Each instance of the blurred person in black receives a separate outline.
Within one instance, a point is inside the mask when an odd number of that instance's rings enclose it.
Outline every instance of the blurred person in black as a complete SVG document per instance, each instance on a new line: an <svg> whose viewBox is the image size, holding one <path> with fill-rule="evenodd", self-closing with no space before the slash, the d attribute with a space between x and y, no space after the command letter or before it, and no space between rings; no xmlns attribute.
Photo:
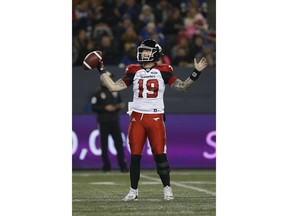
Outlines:
<svg viewBox="0 0 288 216"><path fill-rule="evenodd" d="M117 92L110 92L101 79L101 86L95 93L92 97L91 102L93 112L95 112L97 116L97 120L100 133L100 140L102 153L101 158L102 156L103 165L102 169L105 173L111 171L111 166L110 161L108 155L108 138L109 134L112 136L117 153L117 157L119 166L121 172L128 172L124 151L123 147L123 143L119 121L119 112L124 109L125 105L121 98L120 94ZM109 71L109 76L113 78L113 76Z"/></svg>

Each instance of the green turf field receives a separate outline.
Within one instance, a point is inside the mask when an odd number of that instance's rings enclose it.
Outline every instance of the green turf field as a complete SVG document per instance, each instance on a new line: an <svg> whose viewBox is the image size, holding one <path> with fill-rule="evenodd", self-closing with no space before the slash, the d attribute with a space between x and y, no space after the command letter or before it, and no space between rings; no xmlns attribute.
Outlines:
<svg viewBox="0 0 288 216"><path fill-rule="evenodd" d="M163 187L155 170L141 170L141 175L139 185L139 196L138 201L126 202L121 200L128 193L130 184L128 173L124 174L116 170L109 173L104 173L98 170L93 171L73 171L72 198L72 202L73 216L92 216L113 215L117 216L140 215L146 216L151 215L182 215L211 216L216 215L216 170L171 170L171 184L174 196L174 200L167 201L163 199Z"/></svg>

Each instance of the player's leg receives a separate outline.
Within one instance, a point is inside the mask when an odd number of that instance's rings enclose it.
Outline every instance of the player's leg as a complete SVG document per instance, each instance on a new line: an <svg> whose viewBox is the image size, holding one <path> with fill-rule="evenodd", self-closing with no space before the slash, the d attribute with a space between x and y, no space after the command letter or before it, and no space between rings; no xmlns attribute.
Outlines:
<svg viewBox="0 0 288 216"><path fill-rule="evenodd" d="M154 157L155 163L156 161L157 172L160 177L161 180L164 187L169 186L170 186L170 168L169 163L167 159L167 157L165 153L161 154L155 154Z"/></svg>
<svg viewBox="0 0 288 216"><path fill-rule="evenodd" d="M158 173L161 179L163 186L170 186L170 168L169 163L167 159L166 152L166 134L165 127L162 114L153 114L145 116L145 126L148 127L147 130L147 135L150 143L152 154L153 152L155 162L156 162L157 173Z"/></svg>
<svg viewBox="0 0 288 216"><path fill-rule="evenodd" d="M102 170L105 172L111 170L111 167L108 155L108 143L109 127L110 126L105 123L100 123L102 124L99 124L100 135L101 151L102 151L101 156L103 164Z"/></svg>
<svg viewBox="0 0 288 216"><path fill-rule="evenodd" d="M119 122L111 122L110 125L110 133L114 141L115 149L116 147L118 163L120 167L120 171L123 172L128 172L127 166L125 158L124 150L123 145L123 140L121 135L121 131L120 127Z"/></svg>
<svg viewBox="0 0 288 216"><path fill-rule="evenodd" d="M147 136L148 136L151 148L154 158L156 164L157 172L162 182L164 189L164 199L168 200L173 199L172 188L171 190L170 183L170 167L169 162L167 158L166 151L166 133L164 121L162 113L158 115L154 114L150 114L145 120L146 126L149 127L147 131Z"/></svg>
<svg viewBox="0 0 288 216"><path fill-rule="evenodd" d="M141 155L135 155L131 154L130 169L130 189L128 193L123 200L126 201L138 200L138 184L140 177L140 169Z"/></svg>
<svg viewBox="0 0 288 216"><path fill-rule="evenodd" d="M166 154L165 153L163 154L156 154L154 155L154 159L156 163L157 171L158 175L159 175L163 185L164 189L163 188L164 194L164 199L166 200L170 200L174 199L173 192L172 194L172 189L170 185L170 169L169 162L168 162Z"/></svg>
<svg viewBox="0 0 288 216"><path fill-rule="evenodd" d="M138 198L138 184L140 177L140 167L142 152L146 138L146 133L141 123L141 114L133 112L130 117L130 122L128 131L128 135L131 152L130 169L130 190L128 194L123 200L126 201L134 200Z"/></svg>
<svg viewBox="0 0 288 216"><path fill-rule="evenodd" d="M140 165L142 153L144 145L146 138L146 133L145 129L142 125L141 118L142 114L134 112L133 112L130 117L130 122L128 132L129 143L131 152L130 173L131 188L136 189L138 188L138 183L140 176Z"/></svg>

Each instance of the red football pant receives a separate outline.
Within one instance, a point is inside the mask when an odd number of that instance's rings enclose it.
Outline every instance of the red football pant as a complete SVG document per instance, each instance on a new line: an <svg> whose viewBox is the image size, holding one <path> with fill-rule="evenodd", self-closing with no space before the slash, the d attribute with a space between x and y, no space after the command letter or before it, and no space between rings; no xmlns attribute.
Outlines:
<svg viewBox="0 0 288 216"><path fill-rule="evenodd" d="M145 114L134 112L133 111L130 117L130 122L128 131L128 135L131 152L131 154L136 155L142 155L143 148L147 137L148 137L153 155L166 153L165 147L166 143L166 138L165 125L163 119L163 114Z"/></svg>

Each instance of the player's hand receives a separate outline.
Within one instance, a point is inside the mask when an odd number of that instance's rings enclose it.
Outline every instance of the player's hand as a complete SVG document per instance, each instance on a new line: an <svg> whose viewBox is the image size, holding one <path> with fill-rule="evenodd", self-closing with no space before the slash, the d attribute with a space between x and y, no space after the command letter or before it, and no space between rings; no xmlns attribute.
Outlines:
<svg viewBox="0 0 288 216"><path fill-rule="evenodd" d="M201 57L203 58L197 63L197 61L195 57L194 60L194 66L196 70L200 72L201 71L206 68L207 64L208 66L207 61L205 57Z"/></svg>
<svg viewBox="0 0 288 216"><path fill-rule="evenodd" d="M98 67L97 68L100 74L106 73L104 72L106 71L105 68L103 61L104 60L101 60Z"/></svg>

